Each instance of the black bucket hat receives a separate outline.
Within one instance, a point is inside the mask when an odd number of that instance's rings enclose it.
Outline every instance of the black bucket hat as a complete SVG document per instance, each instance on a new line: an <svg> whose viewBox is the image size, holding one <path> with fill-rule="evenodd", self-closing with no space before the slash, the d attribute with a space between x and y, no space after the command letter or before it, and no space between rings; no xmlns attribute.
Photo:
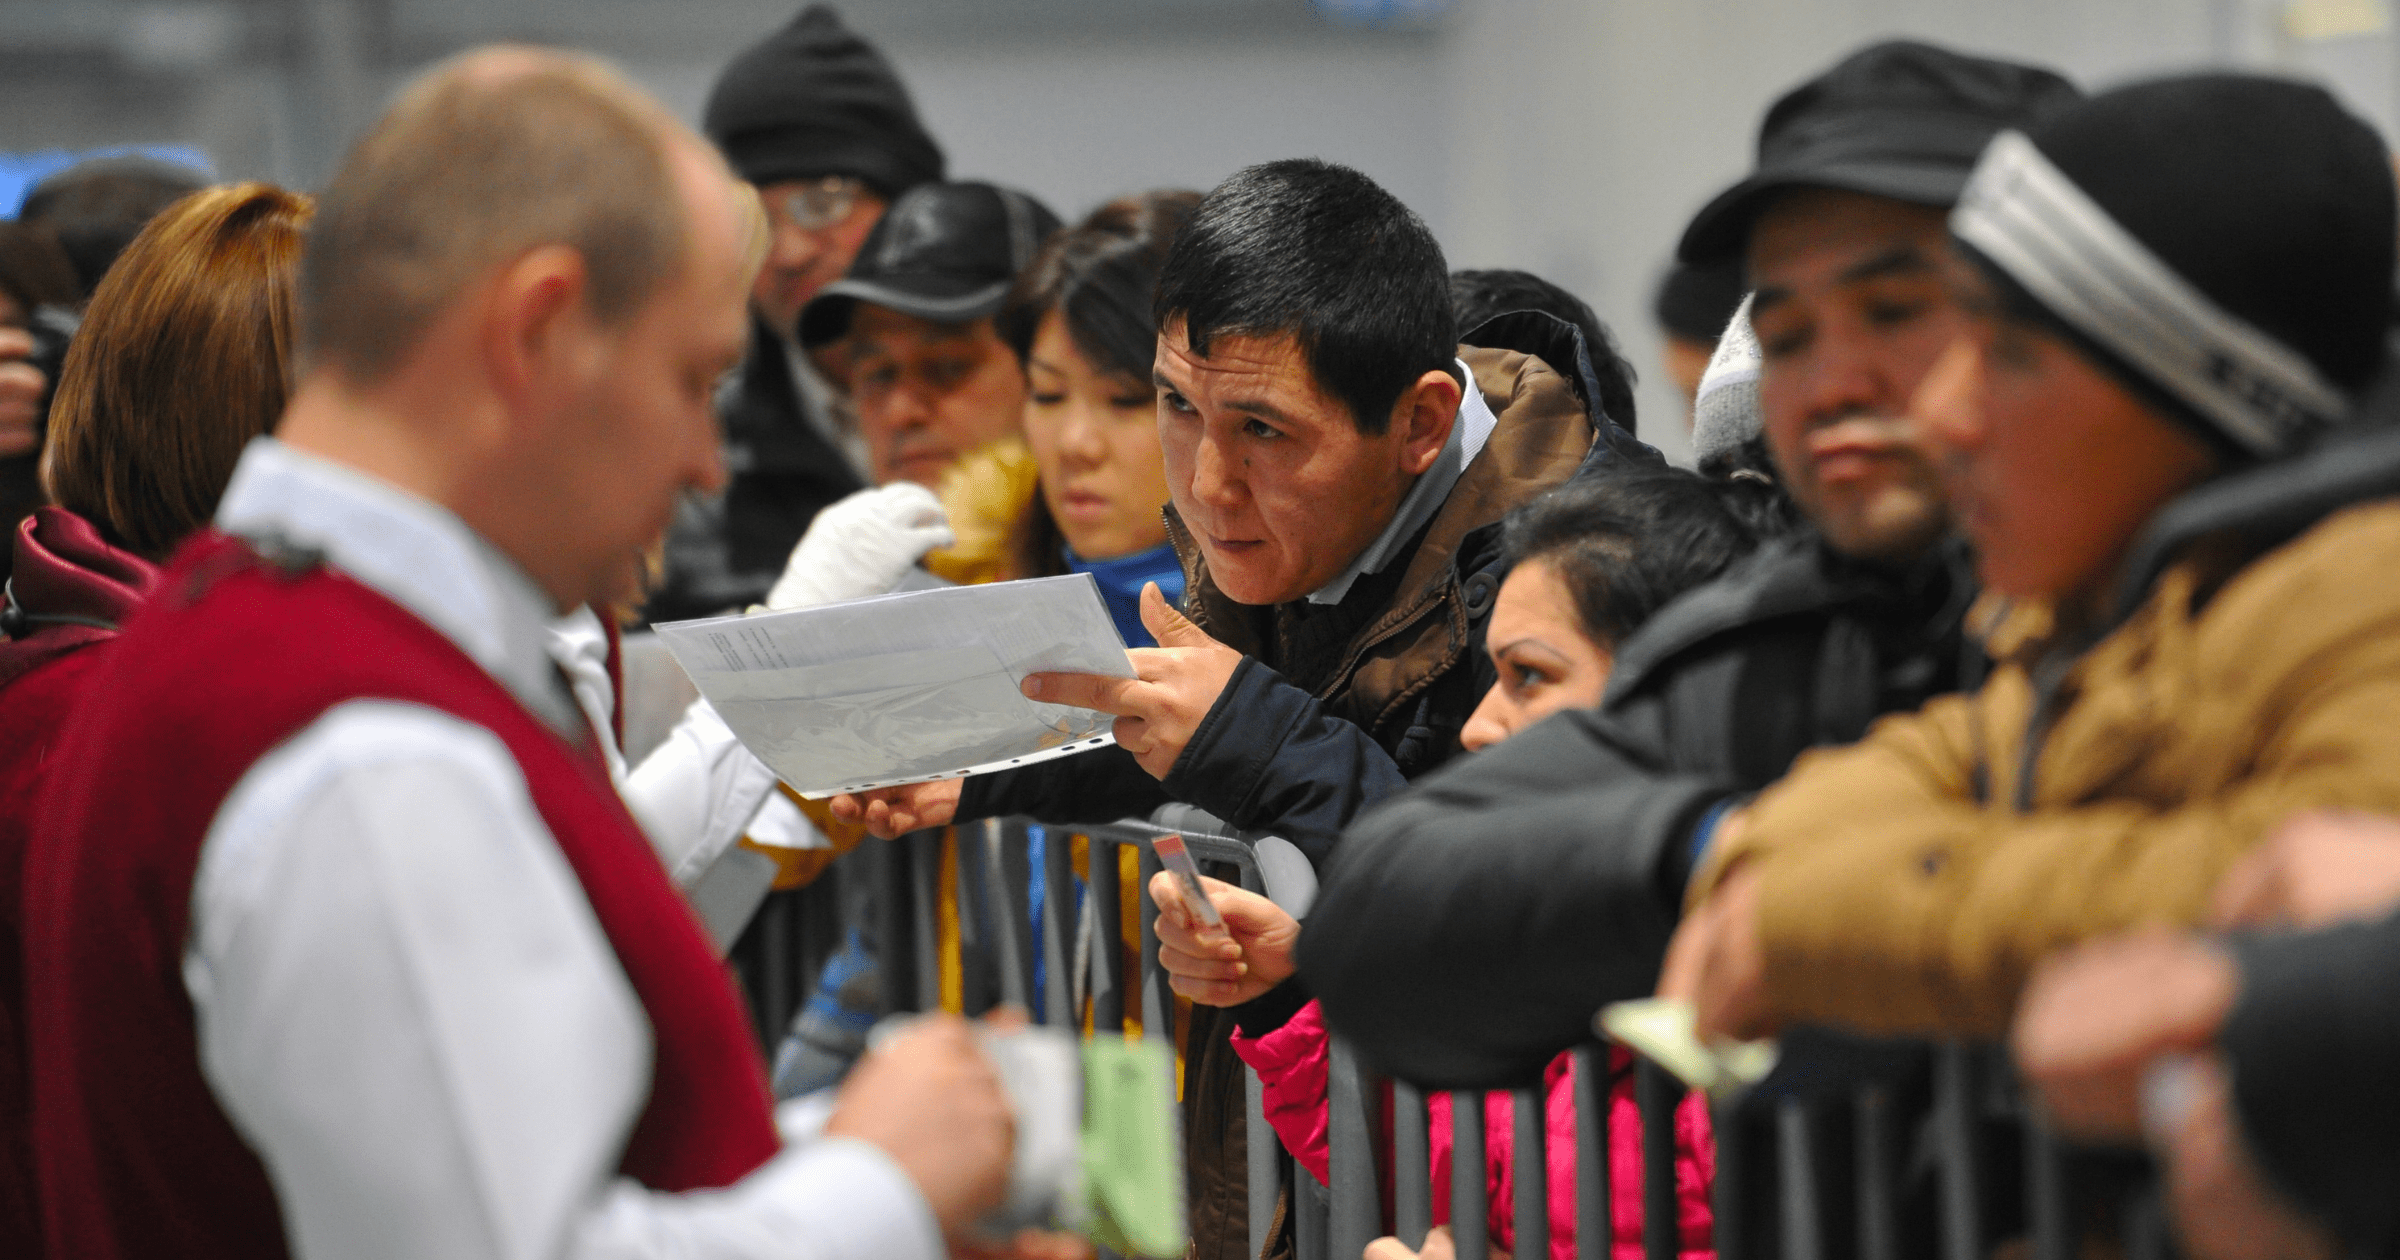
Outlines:
<svg viewBox="0 0 2400 1260"><path fill-rule="evenodd" d="M1062 222L1046 206L1026 194L985 182L921 184L900 197L872 229L844 278L826 287L801 310L797 329L802 347L815 348L847 335L857 303L864 301L936 323L962 323L993 314L1002 304L1011 284Z"/></svg>
<svg viewBox="0 0 2400 1260"><path fill-rule="evenodd" d="M1751 175L1714 198L1690 221L1677 252L1686 264L1705 263L1742 254L1754 221L1774 196L1793 187L1832 187L1941 209L1954 205L1985 145L2002 129L2029 126L2079 101L2082 94L2064 78L2046 69L1961 54L1918 42L1892 41L1865 48L1780 98L1768 112L1759 134L1756 167Z"/></svg>

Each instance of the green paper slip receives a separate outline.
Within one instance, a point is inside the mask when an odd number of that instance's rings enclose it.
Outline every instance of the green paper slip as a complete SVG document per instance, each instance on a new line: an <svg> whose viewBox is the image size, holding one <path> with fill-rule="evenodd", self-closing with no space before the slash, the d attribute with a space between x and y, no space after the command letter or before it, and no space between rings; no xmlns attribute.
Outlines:
<svg viewBox="0 0 2400 1260"><path fill-rule="evenodd" d="M1594 1022L1596 1030L1667 1069L1688 1086L1715 1095L1746 1088L1767 1077L1777 1062L1779 1047L1773 1040L1743 1042L1723 1041L1712 1044L1702 1042L1695 1033L1696 1014L1691 1004L1677 999L1651 998L1613 1003L1601 1009Z"/></svg>
<svg viewBox="0 0 2400 1260"><path fill-rule="evenodd" d="M1085 1080L1082 1169L1089 1216L1082 1224L1090 1240L1122 1255L1167 1258L1183 1256L1189 1242L1183 1202L1184 1181L1175 1110L1174 1067L1170 1052L1160 1042L1103 1036L1082 1045Z"/></svg>

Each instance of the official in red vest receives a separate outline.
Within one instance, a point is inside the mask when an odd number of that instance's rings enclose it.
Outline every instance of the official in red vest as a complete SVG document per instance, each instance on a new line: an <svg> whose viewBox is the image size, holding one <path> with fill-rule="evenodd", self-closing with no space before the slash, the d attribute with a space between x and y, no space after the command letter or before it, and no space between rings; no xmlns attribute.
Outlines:
<svg viewBox="0 0 2400 1260"><path fill-rule="evenodd" d="M15 531L13 573L0 617L0 842L0 1255L34 1260L44 1254L32 1151L20 918L23 859L66 721L95 677L120 624L151 591L160 561L208 522L248 440L271 429L284 407L289 384L301 233L313 209L309 198L261 183L203 189L161 212L123 252L95 293L62 371L44 445L47 504Z"/></svg>
<svg viewBox="0 0 2400 1260"><path fill-rule="evenodd" d="M304 375L277 431L244 453L209 532L176 555L72 721L27 862L26 924L37 1152L46 1224L57 1253L82 1257L930 1257L1001 1194L1012 1135L999 1085L962 1023L937 1022L871 1058L830 1109L776 1116L743 1010L707 939L610 785L591 729L544 650L550 620L616 590L681 493L722 483L710 394L745 346L744 300L760 253L760 218L712 150L604 66L565 54L496 48L447 63L411 87L354 151L321 200L302 266Z"/></svg>

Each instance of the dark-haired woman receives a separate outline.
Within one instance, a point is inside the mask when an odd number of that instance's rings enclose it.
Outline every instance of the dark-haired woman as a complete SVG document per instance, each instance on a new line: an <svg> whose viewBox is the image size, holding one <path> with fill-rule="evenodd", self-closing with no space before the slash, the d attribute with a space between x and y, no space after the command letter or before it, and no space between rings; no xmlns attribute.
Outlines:
<svg viewBox="0 0 2400 1260"><path fill-rule="evenodd" d="M1024 363L1029 386L1021 436L970 455L945 481L942 496L960 543L927 563L953 580L990 580L1089 572L1128 646L1156 646L1137 614L1142 586L1156 581L1171 603L1181 596L1185 575L1167 540L1163 511L1168 499L1151 372L1156 336L1149 298L1169 245L1200 200L1197 192L1157 191L1111 201L1051 239L1020 278L996 319L996 329Z"/></svg>
<svg viewBox="0 0 2400 1260"><path fill-rule="evenodd" d="M118 623L148 595L159 561L210 520L246 442L270 429L281 414L290 379L297 265L311 200L264 184L243 184L197 192L164 211L143 230L102 282L62 370L43 459L43 479L55 505L39 509L14 532L14 567L0 624L0 681L0 1255L40 1256L42 1249L31 1162L19 909L24 858L50 748L65 717L92 678Z"/></svg>
<svg viewBox="0 0 2400 1260"><path fill-rule="evenodd" d="M1488 747L1563 709L1596 705L1606 687L1615 647L1667 602L1717 576L1761 541L1730 501L1744 490L1671 469L1572 481L1512 513L1504 526L1503 557L1510 570L1497 595L1485 642L1499 677L1461 733L1469 751ZM1326 1137L1327 1032L1317 1006L1291 981L1299 924L1263 897L1210 880L1209 893L1232 929L1233 948L1220 936L1199 944L1171 884L1155 886L1163 960L1177 992L1202 1003L1243 1007L1234 1047L1265 1084L1265 1112L1288 1148L1321 1180L1328 1174ZM1642 1142L1629 1058L1616 1051L1610 1061L1610 1174L1613 1254L1629 1258L1642 1255ZM1561 1054L1545 1072L1551 1260L1575 1257L1573 1055ZM1712 1253L1708 1190L1714 1158L1704 1101L1694 1095L1676 1111L1679 1253L1692 1260ZM1507 1093L1487 1098L1485 1146L1493 1244L1503 1251L1513 1244L1513 1118ZM1429 1106L1435 1221L1447 1216L1450 1143L1448 1096L1435 1095ZM1392 1238L1369 1247L1370 1260L1395 1260L1410 1253ZM1428 1244L1428 1256L1444 1254L1439 1240Z"/></svg>

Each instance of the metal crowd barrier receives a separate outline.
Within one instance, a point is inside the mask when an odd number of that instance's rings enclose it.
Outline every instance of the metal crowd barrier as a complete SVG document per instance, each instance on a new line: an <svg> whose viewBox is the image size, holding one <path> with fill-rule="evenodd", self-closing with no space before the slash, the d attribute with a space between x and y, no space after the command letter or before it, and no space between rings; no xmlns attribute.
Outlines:
<svg viewBox="0 0 2400 1260"><path fill-rule="evenodd" d="M1721 1260L1893 1260L1931 1248L1941 1260L1987 1260L2004 1237L2021 1238L2033 1260L2077 1260L2083 1236L2104 1220L2124 1260L2167 1260L2174 1251L2156 1195L2140 1185L2103 1203L2075 1177L2069 1155L2018 1100L2005 1063L1988 1047L1934 1047L1929 1083L1906 1108L1883 1082L1717 1104L1712 1246ZM1034 912L1027 823L1003 819L958 828L957 897L963 1006L972 1015L1004 1002L1023 1006L1051 1025L1077 1025L1087 1002L1093 1034L1122 1033L1137 1010L1143 1036L1173 1042L1175 1002L1158 958L1148 880L1160 868L1148 842L1159 834L1181 834L1195 857L1248 890L1285 899L1253 838L1232 835L1198 812L1172 806L1159 820L1045 830L1040 911ZM1356 1260L1371 1240L1388 1233L1419 1249L1434 1220L1426 1091L1375 1077L1338 1037L1330 1048L1328 1185L1296 1166L1273 1137L1255 1073L1246 1082L1250 1255L1262 1255L1284 1185L1292 1185L1292 1234L1298 1260ZM887 1013L937 1005L940 833L921 832L873 849L879 908L874 924ZM828 946L832 898L778 893L735 951L766 1028L779 1037ZM1614 1255L1608 1049L1596 1043L1573 1051L1575 1257L1604 1260ZM1685 1091L1668 1073L1637 1062L1635 1096L1642 1127L1643 1260L1681 1258L1675 1113ZM1512 1091L1515 1257L1547 1260L1550 1246L1547 1099L1539 1087ZM1489 1256L1484 1094L1453 1092L1449 1216L1458 1260ZM1121 891L1115 847L1133 845L1139 854L1139 974L1127 976L1124 952L1097 935L1079 959L1070 837L1090 842L1086 898L1099 925L1117 926ZM1388 1148L1393 1186L1385 1196L1379 1154ZM781 996L762 999L760 977L770 975Z"/></svg>

